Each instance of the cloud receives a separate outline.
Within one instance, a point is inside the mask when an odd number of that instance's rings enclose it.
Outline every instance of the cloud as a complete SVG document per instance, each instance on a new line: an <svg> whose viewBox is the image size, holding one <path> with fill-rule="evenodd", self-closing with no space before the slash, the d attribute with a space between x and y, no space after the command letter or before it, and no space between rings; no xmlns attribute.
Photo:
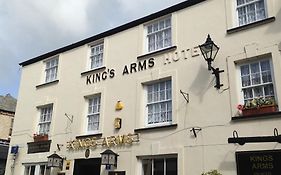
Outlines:
<svg viewBox="0 0 281 175"><path fill-rule="evenodd" d="M11 93L16 97L19 81L20 73L18 63L23 61L43 54L50 51L81 40L107 30L155 12L179 2L182 0L119 0L23 0L0 0L0 63L0 94Z"/></svg>

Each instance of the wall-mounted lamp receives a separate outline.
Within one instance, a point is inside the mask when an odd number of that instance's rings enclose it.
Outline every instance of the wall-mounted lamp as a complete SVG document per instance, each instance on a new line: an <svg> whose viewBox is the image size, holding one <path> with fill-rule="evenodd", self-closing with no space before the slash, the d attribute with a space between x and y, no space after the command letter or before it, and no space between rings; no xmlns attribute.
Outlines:
<svg viewBox="0 0 281 175"><path fill-rule="evenodd" d="M62 164L63 158L58 155L59 154L54 153L53 154L47 157L48 158L48 162L47 166L50 167L57 167L61 168L62 166Z"/></svg>
<svg viewBox="0 0 281 175"><path fill-rule="evenodd" d="M211 65L215 58L218 52L219 48L212 40L209 34L208 35L205 43L201 45L199 45L199 47L204 58L208 65L208 70L212 70L212 74L214 74L216 79L216 85L214 87L218 89L220 89L221 86L223 86L223 84L220 84L220 73L224 72L224 70L219 70L219 68L213 68L212 65Z"/></svg>
<svg viewBox="0 0 281 175"><path fill-rule="evenodd" d="M101 154L101 163L102 165L106 165L106 169L111 169L111 166L117 167L117 157L120 156L112 151L113 150L108 149L103 152L99 154Z"/></svg>

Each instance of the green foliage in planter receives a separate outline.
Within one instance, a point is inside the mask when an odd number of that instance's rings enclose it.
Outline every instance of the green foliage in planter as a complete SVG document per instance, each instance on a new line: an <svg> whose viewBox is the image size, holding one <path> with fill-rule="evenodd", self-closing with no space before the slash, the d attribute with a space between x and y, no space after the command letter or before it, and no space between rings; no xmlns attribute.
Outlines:
<svg viewBox="0 0 281 175"><path fill-rule="evenodd" d="M200 174L203 175L223 175L216 170L211 170L211 171L204 173Z"/></svg>
<svg viewBox="0 0 281 175"><path fill-rule="evenodd" d="M265 98L259 97L260 98L255 98L251 100L249 100L245 103L244 108L245 109L257 108L260 107L270 105L276 105L275 99L273 97L269 97Z"/></svg>

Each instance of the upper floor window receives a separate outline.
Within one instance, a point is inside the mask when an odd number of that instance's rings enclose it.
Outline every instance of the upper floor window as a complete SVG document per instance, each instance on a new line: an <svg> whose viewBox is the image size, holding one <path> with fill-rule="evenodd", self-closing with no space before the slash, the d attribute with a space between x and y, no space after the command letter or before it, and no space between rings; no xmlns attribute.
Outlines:
<svg viewBox="0 0 281 175"><path fill-rule="evenodd" d="M99 130L100 116L100 109L101 99L101 95L99 94L100 95L95 95L95 96L88 99L88 107L87 124L87 130L88 132L97 131Z"/></svg>
<svg viewBox="0 0 281 175"><path fill-rule="evenodd" d="M150 52L164 48L172 45L172 41L171 24L171 17L166 17L168 18L161 19L156 21L152 23L147 25L147 34L148 52Z"/></svg>
<svg viewBox="0 0 281 175"><path fill-rule="evenodd" d="M103 65L103 60L104 44L102 43L100 44L91 46L90 62L90 68L92 69L100 67Z"/></svg>
<svg viewBox="0 0 281 175"><path fill-rule="evenodd" d="M248 101L252 100L255 98L274 98L274 90L272 73L271 64L270 60L266 59L268 60L264 60L248 63L250 64L245 64L240 66L240 73L242 85L242 90L244 99L243 99L245 104Z"/></svg>
<svg viewBox="0 0 281 175"><path fill-rule="evenodd" d="M39 125L39 134L48 134L50 130L51 121L52 119L53 107L52 105L48 105L50 106L42 107L40 109L40 117L38 127Z"/></svg>
<svg viewBox="0 0 281 175"><path fill-rule="evenodd" d="M58 57L51 59L46 61L45 64L46 64L45 73L46 74L45 78L45 82L47 83L53 81L57 79L58 63Z"/></svg>
<svg viewBox="0 0 281 175"><path fill-rule="evenodd" d="M164 81L158 82L153 84L147 85L147 124L149 125L167 123L171 123L172 121L172 93L171 80L166 80Z"/></svg>
<svg viewBox="0 0 281 175"><path fill-rule="evenodd" d="M266 18L266 11L265 4L265 0L237 0L237 11L239 26L240 26L255 22Z"/></svg>

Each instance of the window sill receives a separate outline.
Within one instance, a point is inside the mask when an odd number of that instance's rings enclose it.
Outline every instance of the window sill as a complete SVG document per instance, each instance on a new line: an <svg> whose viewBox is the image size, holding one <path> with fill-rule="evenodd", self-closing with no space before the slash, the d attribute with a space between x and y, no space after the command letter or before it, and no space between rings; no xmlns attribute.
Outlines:
<svg viewBox="0 0 281 175"><path fill-rule="evenodd" d="M91 137L95 137L100 138L102 135L102 133L97 133L95 134L90 134L84 135L76 136L76 139L82 139Z"/></svg>
<svg viewBox="0 0 281 175"><path fill-rule="evenodd" d="M138 56L137 59L142 59L153 56L160 54L162 54L166 52L172 51L177 49L177 46L173 46L159 50L146 54Z"/></svg>
<svg viewBox="0 0 281 175"><path fill-rule="evenodd" d="M281 118L281 112L277 111L279 112L275 112L260 114L251 115L243 116L235 116L230 119L234 122L239 121L244 121L258 119L266 119L277 118Z"/></svg>
<svg viewBox="0 0 281 175"><path fill-rule="evenodd" d="M151 127L147 127L134 129L134 132L138 133L139 132L151 131L158 130L169 129L173 129L177 128L177 124L170 124L166 125L156 126Z"/></svg>
<svg viewBox="0 0 281 175"><path fill-rule="evenodd" d="M261 25L269 23L275 21L275 17L271 17L269 18L268 18L258 21L252 23L237 27L230 29L227 30L227 34L230 34L244 30L245 30Z"/></svg>
<svg viewBox="0 0 281 175"><path fill-rule="evenodd" d="M57 84L59 81L60 80L55 80L53 81L41 84L36 86L36 88L39 88L51 85Z"/></svg>
<svg viewBox="0 0 281 175"><path fill-rule="evenodd" d="M104 70L107 68L104 66L96 68L95 68L81 73L81 76L83 76L97 71Z"/></svg>

